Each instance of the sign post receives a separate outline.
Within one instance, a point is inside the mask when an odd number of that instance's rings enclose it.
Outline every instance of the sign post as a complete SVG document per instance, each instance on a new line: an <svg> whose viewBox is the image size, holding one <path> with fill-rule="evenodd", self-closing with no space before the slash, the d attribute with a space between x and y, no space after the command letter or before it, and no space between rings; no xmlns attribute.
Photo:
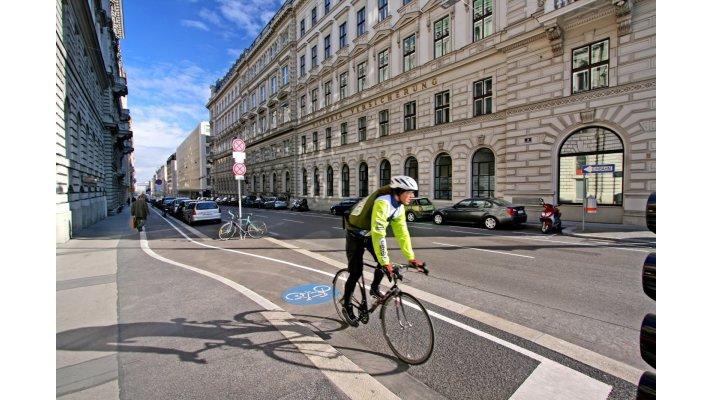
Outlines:
<svg viewBox="0 0 712 400"><path fill-rule="evenodd" d="M615 173L615 164L595 164L593 165L586 165L582 166L581 171L583 175L583 189L582 212L582 231L585 231L585 216L588 211L589 213L589 208L595 209L596 211L591 211L591 213L595 213L597 211L597 205L595 197L592 200L592 204L596 206L592 207L589 207L589 201L587 194L587 174L610 173Z"/></svg>
<svg viewBox="0 0 712 400"><path fill-rule="evenodd" d="M246 167L244 163L245 159L245 151L246 147L245 143L242 139L238 138L234 138L232 141L233 157L235 161L233 168L233 173L235 178L238 182L238 215L239 219L242 219L241 186L241 181L245 179Z"/></svg>

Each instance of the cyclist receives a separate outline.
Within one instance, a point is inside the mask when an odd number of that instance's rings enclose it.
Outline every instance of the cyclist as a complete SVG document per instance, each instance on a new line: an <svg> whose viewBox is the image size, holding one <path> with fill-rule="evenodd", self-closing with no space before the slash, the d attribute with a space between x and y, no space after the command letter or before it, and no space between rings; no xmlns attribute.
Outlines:
<svg viewBox="0 0 712 400"><path fill-rule="evenodd" d="M344 295L342 299L344 313L350 325L357 327L358 323L351 302L351 297L357 283L363 272L363 253L367 249L379 265L375 272L370 291L370 295L382 299L383 295L379 290L379 285L384 275L383 267L390 277L393 272L393 268L387 251L386 234L386 227L390 225L402 252L410 264L420 269L425 265L415 257L406 223L404 206L409 204L418 188L417 182L411 177L401 175L392 177L389 185L383 186L367 197L358 202L352 209L345 222L346 234L346 247L349 276L345 284Z"/></svg>

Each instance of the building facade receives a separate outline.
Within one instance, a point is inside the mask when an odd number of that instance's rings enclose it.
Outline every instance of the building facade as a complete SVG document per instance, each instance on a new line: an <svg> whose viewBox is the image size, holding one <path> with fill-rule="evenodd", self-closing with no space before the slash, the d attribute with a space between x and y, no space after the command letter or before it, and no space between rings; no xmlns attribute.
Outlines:
<svg viewBox="0 0 712 400"><path fill-rule="evenodd" d="M651 0L585 0L571 1L537 0L503 1L479 0L448 2L433 0L357 0L347 1L297 0L285 4L294 19L296 43L291 64L286 56L274 65L293 64L295 73L286 86L292 94L290 126L292 140L259 129L261 119L272 112L260 96L262 84L269 81L269 74L254 75L253 62L259 65L262 35L213 91L210 116L223 127L224 140L212 150L223 157L220 170L227 186L232 182L229 140L236 135L247 139L247 188L254 194L280 194L280 187L291 186L293 194L309 198L311 208L325 210L340 198L365 196L397 174L408 174L420 182L420 195L429 197L439 207L473 196L494 196L530 206L540 198L559 204L566 219L580 218L583 198L590 195L598 200L598 214L586 216L589 221L643 224L646 198L655 188L655 59L655 2ZM586 165L613 165L614 172L585 175ZM245 76L249 84L240 87L239 76ZM230 101L230 86L239 94Z"/></svg>
<svg viewBox="0 0 712 400"><path fill-rule="evenodd" d="M127 82L121 59L120 40L123 36L123 17L121 0L84 1L74 0L57 0L56 5L56 113L57 117L56 146L56 241L61 243L70 239L73 233L102 219L116 211L133 191L133 167L130 155L133 150L129 111L126 107Z"/></svg>
<svg viewBox="0 0 712 400"><path fill-rule="evenodd" d="M177 166L176 153L174 153L167 159L166 166L166 181L165 194L168 196L176 196L178 193L178 187Z"/></svg>
<svg viewBox="0 0 712 400"><path fill-rule="evenodd" d="M294 137L296 118L295 96L294 92L296 31L294 17L294 1L286 0L249 48L245 50L226 75L211 87L211 96L207 105L214 133L211 145L211 154L214 195L238 195L237 182L232 172L233 161L231 144L232 138L242 138L247 142L246 157L247 171L253 179L246 179L242 189L243 194L251 193L290 196L295 187L292 177L296 168Z"/></svg>
<svg viewBox="0 0 712 400"><path fill-rule="evenodd" d="M207 160L207 155L209 151L207 138L211 135L209 122L203 120L186 138L178 147L176 153L176 161L177 193L183 196L194 197L202 196L206 195L206 190L210 190L210 180L209 176L210 170Z"/></svg>

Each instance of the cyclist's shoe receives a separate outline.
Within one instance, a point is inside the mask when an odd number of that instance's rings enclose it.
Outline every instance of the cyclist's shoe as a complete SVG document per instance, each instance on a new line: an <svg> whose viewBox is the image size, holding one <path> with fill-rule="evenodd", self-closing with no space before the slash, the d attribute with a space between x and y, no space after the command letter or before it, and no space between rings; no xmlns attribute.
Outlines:
<svg viewBox="0 0 712 400"><path fill-rule="evenodd" d="M377 299L378 300L383 300L385 297L385 293L384 293L377 289L371 288L369 292L371 296Z"/></svg>
<svg viewBox="0 0 712 400"><path fill-rule="evenodd" d="M353 306L350 304L346 304L342 306L342 312L349 325L356 327L358 326L358 319L355 315L353 311Z"/></svg>

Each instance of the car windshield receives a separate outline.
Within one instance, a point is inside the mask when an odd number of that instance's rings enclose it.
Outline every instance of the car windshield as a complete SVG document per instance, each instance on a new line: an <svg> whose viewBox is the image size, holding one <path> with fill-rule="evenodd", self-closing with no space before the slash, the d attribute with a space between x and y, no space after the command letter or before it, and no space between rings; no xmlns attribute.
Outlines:
<svg viewBox="0 0 712 400"><path fill-rule="evenodd" d="M218 208L217 204L213 202L200 202L202 203L197 203L196 208L197 209L199 210L216 209Z"/></svg>
<svg viewBox="0 0 712 400"><path fill-rule="evenodd" d="M487 199L490 201L494 204L498 206L507 206L512 205L512 203L508 201L501 199Z"/></svg>

